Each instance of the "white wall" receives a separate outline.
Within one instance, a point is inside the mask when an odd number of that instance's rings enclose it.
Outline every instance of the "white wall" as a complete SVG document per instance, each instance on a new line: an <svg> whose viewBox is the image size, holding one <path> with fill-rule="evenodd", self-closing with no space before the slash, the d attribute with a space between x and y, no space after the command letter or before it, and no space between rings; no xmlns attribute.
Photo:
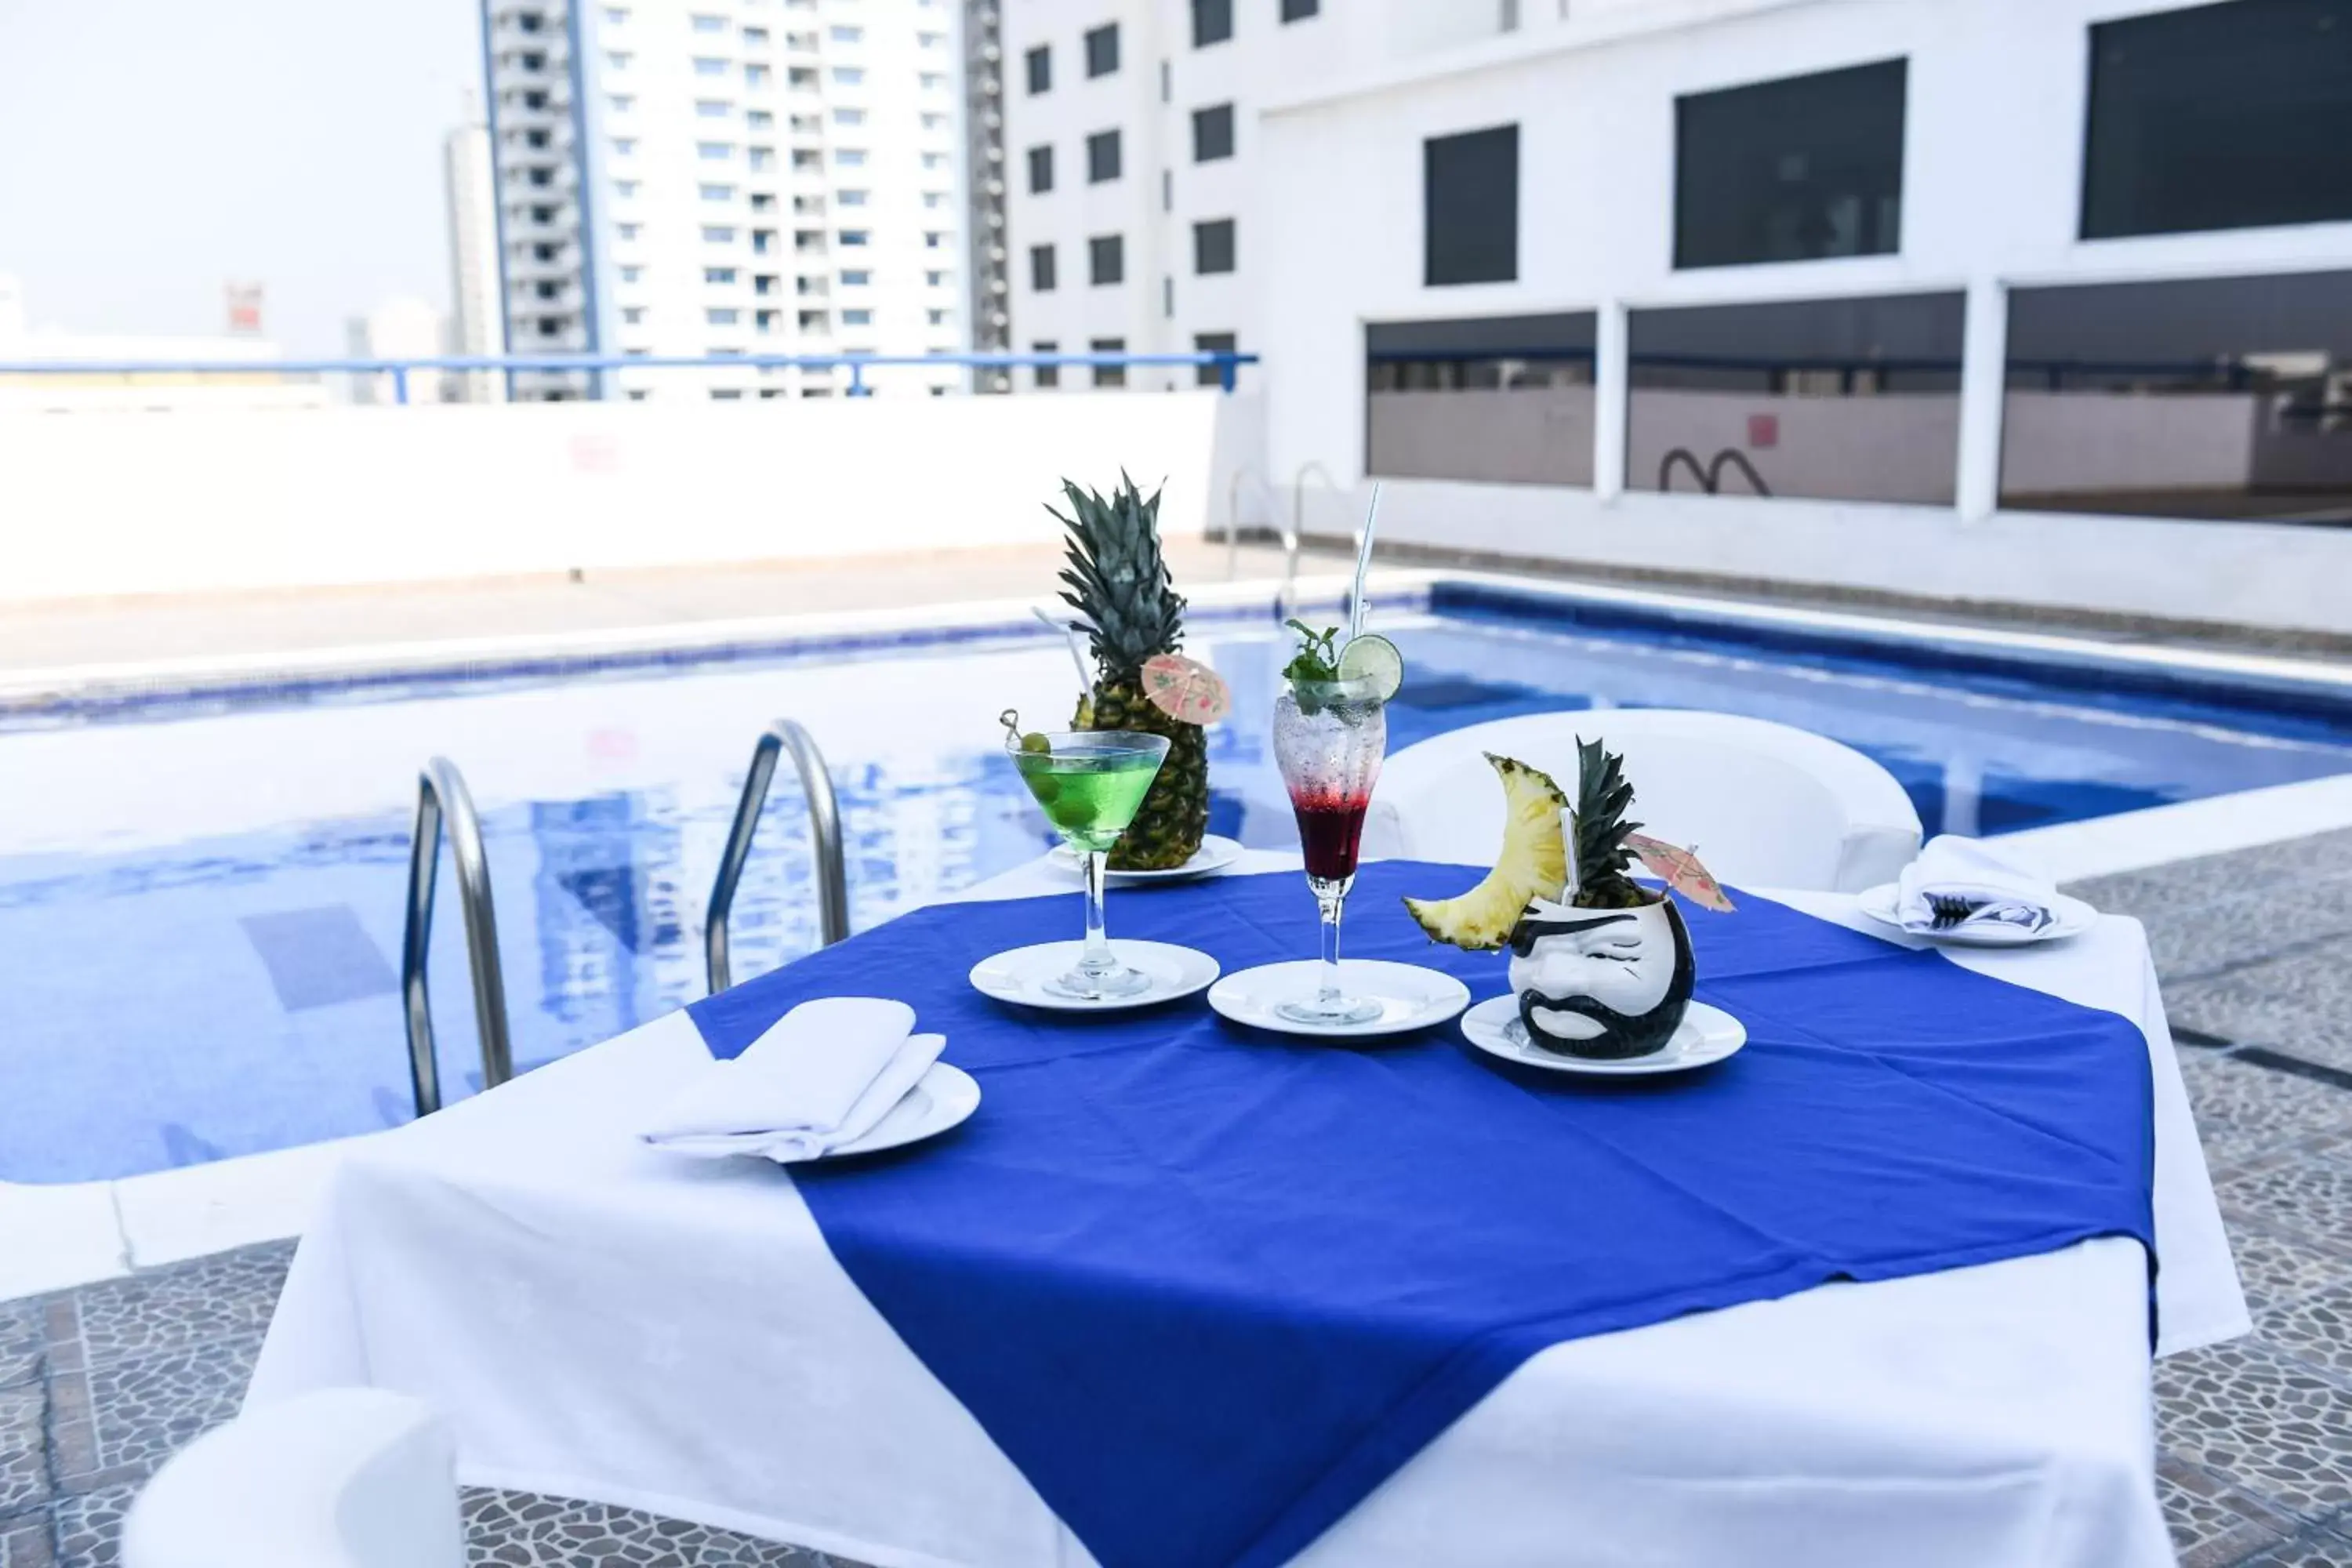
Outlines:
<svg viewBox="0 0 2352 1568"><path fill-rule="evenodd" d="M1517 554L2176 616L2352 629L2352 531L1989 514L2000 487L2002 290L2012 286L2352 268L2352 224L2085 243L2076 240L2089 23L2158 8L2155 0L1664 0L1659 5L1570 7L1570 16L1419 59L1361 65L1262 109L1254 215L1271 469L1286 479L1315 460L1360 490L1365 459L1364 329L1366 322L1579 310L1599 312L1601 402L1592 489L1398 485L1381 526L1426 542ZM1967 289L1970 310L1955 507L1909 509L1799 501L1680 501L1622 493L1628 455L1612 390L1623 384L1625 312L1651 307ZM1891 256L1678 271L1672 267L1675 97L1900 56L1909 60L1902 251ZM1519 278L1511 283L1431 289L1423 285L1423 140L1510 121L1520 126Z"/></svg>
<svg viewBox="0 0 2352 1568"><path fill-rule="evenodd" d="M1050 399L888 397L738 404L454 405L158 415L0 416L0 601L378 583L908 552L1052 542L1060 531L1043 509L1065 475L1108 489L1124 468L1147 489L1165 479L1164 525L1174 533L1201 533L1237 466L1255 459L1254 400L1204 390L1139 398L1110 394Z"/></svg>

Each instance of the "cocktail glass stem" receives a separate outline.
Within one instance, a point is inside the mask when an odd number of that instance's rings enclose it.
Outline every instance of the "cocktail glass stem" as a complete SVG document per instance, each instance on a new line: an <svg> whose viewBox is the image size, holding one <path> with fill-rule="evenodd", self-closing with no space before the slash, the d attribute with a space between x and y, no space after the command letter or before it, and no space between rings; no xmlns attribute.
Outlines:
<svg viewBox="0 0 2352 1568"><path fill-rule="evenodd" d="M1320 973L1317 1005L1327 1012L1338 1010L1341 1000L1339 961L1342 910L1351 879L1310 879L1310 887L1318 900L1320 917Z"/></svg>
<svg viewBox="0 0 2352 1568"><path fill-rule="evenodd" d="M1082 855L1085 887L1085 928L1084 949L1076 970L1097 984L1119 967L1107 939L1105 918L1105 900L1108 854L1103 851L1092 851Z"/></svg>

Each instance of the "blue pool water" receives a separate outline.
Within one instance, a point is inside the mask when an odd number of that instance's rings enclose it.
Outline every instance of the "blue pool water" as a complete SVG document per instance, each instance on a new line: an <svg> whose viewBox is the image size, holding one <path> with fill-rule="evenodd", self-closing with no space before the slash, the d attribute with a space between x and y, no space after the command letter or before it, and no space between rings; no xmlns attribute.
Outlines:
<svg viewBox="0 0 2352 1568"><path fill-rule="evenodd" d="M844 807L855 925L862 928L1022 862L1045 843L1041 819L996 750L998 710L1017 705L1037 723L1066 713L1074 676L1059 643L1013 635L952 647L887 647L568 675L436 681L17 713L0 725L0 1181L61 1182L121 1175L380 1129L410 1115L396 970L415 768L436 752L464 767L484 814L519 1065L542 1063L648 1020L702 994L700 916L753 737L775 716L801 718L828 751ZM1901 778L1931 830L2000 832L2352 770L2352 714L2225 693L2135 689L2099 673L1969 664L1944 652L1767 642L1718 626L1597 625L1517 605L1441 601L1438 610L1385 616L1411 672L1391 716L1391 749L1485 719L1559 708L1674 706L1740 711L1813 729L1858 746ZM1237 710L1213 733L1213 828L1271 847L1295 841L1265 741L1282 647L1264 620L1200 625L1192 647L1233 680ZM778 783L735 910L735 973L744 977L808 950L815 941L803 805L787 771ZM455 900L446 896L431 967L447 1093L468 1093L476 1059Z"/></svg>

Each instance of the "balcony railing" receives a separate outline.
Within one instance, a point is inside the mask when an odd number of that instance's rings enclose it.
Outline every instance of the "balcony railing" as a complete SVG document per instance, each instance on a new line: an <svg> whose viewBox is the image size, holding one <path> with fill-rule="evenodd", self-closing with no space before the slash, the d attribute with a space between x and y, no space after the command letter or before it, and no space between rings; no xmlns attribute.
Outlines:
<svg viewBox="0 0 2352 1568"><path fill-rule="evenodd" d="M1213 369L1223 393L1235 392L1240 367L1260 363L1255 353L1225 351L1196 353L955 353L670 356L554 353L520 355L215 361L0 361L0 384L12 377L205 376L379 375L390 378L395 404L408 404L411 374L495 372L513 375L684 369L759 369L849 370L848 396L870 395L865 377L874 369L909 366L988 370L1058 367Z"/></svg>

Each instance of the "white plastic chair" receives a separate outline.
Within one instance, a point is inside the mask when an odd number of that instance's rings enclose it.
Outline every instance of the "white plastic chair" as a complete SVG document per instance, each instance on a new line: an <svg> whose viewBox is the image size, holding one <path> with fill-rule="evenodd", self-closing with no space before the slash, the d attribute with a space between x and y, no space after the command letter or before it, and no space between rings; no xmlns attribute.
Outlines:
<svg viewBox="0 0 2352 1568"><path fill-rule="evenodd" d="M1412 745L1388 760L1375 793L1376 814L1388 818L1385 847L1404 858L1475 864L1489 862L1501 840L1504 799L1482 752L1511 756L1549 773L1573 802L1578 784L1577 738L1600 739L1625 757L1625 775L1637 790L1633 814L1648 835L1695 849L1711 871L1724 881L1760 888L1853 892L1894 879L1919 848L1922 829L1916 809L1897 781L1881 765L1841 742L1791 726L1736 715L1676 710L1591 710L1530 715L1471 726Z"/></svg>
<svg viewBox="0 0 2352 1568"><path fill-rule="evenodd" d="M123 1568L463 1568L464 1546L454 1468L454 1442L446 1426L420 1401L373 1388L327 1389L254 1411L202 1436L166 1463L148 1483L126 1519L122 1540Z"/></svg>

